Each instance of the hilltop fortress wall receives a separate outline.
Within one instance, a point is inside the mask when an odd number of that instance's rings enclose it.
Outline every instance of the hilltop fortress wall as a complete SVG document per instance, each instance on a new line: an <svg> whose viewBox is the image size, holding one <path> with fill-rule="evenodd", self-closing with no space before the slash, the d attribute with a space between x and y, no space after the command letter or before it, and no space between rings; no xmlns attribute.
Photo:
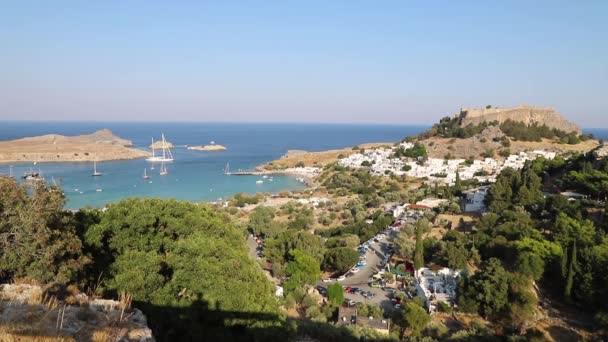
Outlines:
<svg viewBox="0 0 608 342"><path fill-rule="evenodd" d="M475 125L484 122L489 122L494 121L503 122L509 119L513 121L523 122L529 125L536 124L558 129L569 133L572 132L581 133L581 129L575 124L567 120L559 113L552 108L521 105L521 106L510 108L464 108L454 116L461 118L461 124L463 127L471 124Z"/></svg>

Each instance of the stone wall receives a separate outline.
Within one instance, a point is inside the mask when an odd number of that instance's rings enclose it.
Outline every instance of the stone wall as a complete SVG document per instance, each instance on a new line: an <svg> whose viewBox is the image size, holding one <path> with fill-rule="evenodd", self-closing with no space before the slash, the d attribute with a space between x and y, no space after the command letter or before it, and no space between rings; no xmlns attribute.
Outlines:
<svg viewBox="0 0 608 342"><path fill-rule="evenodd" d="M551 108L530 106L526 105L510 108L465 108L454 115L461 118L461 124L463 127L471 124L476 125L481 123L495 121L502 122L509 120L526 123L528 125L536 124L558 129L569 133L574 132L581 134L581 129L575 124L567 120L558 112Z"/></svg>

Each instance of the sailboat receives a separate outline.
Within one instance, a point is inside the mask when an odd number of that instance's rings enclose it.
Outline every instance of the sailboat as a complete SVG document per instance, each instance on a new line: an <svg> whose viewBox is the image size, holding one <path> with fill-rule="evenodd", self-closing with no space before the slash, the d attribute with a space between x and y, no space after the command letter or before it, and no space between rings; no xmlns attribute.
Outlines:
<svg viewBox="0 0 608 342"><path fill-rule="evenodd" d="M168 173L168 172L165 166L164 165L164 161L161 165L160 174L162 176L169 174Z"/></svg>
<svg viewBox="0 0 608 342"><path fill-rule="evenodd" d="M147 175L147 168L145 168L144 171L143 179L148 179L151 177Z"/></svg>
<svg viewBox="0 0 608 342"><path fill-rule="evenodd" d="M94 161L94 171L92 175L93 176L102 176L102 173L98 172L96 168L96 161Z"/></svg>
<svg viewBox="0 0 608 342"><path fill-rule="evenodd" d="M146 161L151 162L171 162L174 160L170 148L167 147L167 145L165 137L163 133L161 133L162 141L162 156L156 156L154 142L153 137L152 140L152 157L146 159Z"/></svg>

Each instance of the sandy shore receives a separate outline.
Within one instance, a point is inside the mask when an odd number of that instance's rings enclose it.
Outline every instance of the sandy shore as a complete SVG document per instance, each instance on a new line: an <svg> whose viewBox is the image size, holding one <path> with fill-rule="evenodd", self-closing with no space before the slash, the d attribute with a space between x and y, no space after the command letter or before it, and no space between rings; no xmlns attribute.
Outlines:
<svg viewBox="0 0 608 342"><path fill-rule="evenodd" d="M132 148L132 142L118 137L108 130L101 130L91 134L76 136L67 136L52 134L47 135L0 142L0 163L41 162L82 162L139 159L151 156L150 152Z"/></svg>

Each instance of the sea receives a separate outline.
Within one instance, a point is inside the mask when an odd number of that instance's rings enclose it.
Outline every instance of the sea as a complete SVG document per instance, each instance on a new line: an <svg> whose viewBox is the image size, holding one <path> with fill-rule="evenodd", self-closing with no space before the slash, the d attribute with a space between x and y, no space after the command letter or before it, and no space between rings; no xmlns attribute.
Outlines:
<svg viewBox="0 0 608 342"><path fill-rule="evenodd" d="M263 184L256 184L261 176L228 176L223 173L228 162L231 170L249 170L261 164L277 159L290 150L320 151L347 147L370 142L396 142L407 136L415 135L425 130L428 126L398 125L315 124L217 123L185 122L176 123L110 122L30 122L0 121L0 140L9 140L47 134L78 135L92 133L105 127L121 138L131 140L135 148L148 150L152 138L159 140L162 132L174 146L174 162L166 165L169 175L159 176L160 164L154 164L155 170L150 169L151 164L142 159L136 160L97 162L97 169L104 176L92 177L93 163L36 163L0 164L0 173L12 174L18 177L31 170L41 171L48 184L57 183L66 192L66 209L77 209L85 207L98 207L130 197L145 197L172 198L197 202L225 199L237 193L244 193L293 191L305 188L294 176L274 176L272 182L265 178ZM186 145L204 145L212 142L228 147L226 151L210 152L187 150ZM143 180L143 174L146 167L150 180Z"/></svg>

